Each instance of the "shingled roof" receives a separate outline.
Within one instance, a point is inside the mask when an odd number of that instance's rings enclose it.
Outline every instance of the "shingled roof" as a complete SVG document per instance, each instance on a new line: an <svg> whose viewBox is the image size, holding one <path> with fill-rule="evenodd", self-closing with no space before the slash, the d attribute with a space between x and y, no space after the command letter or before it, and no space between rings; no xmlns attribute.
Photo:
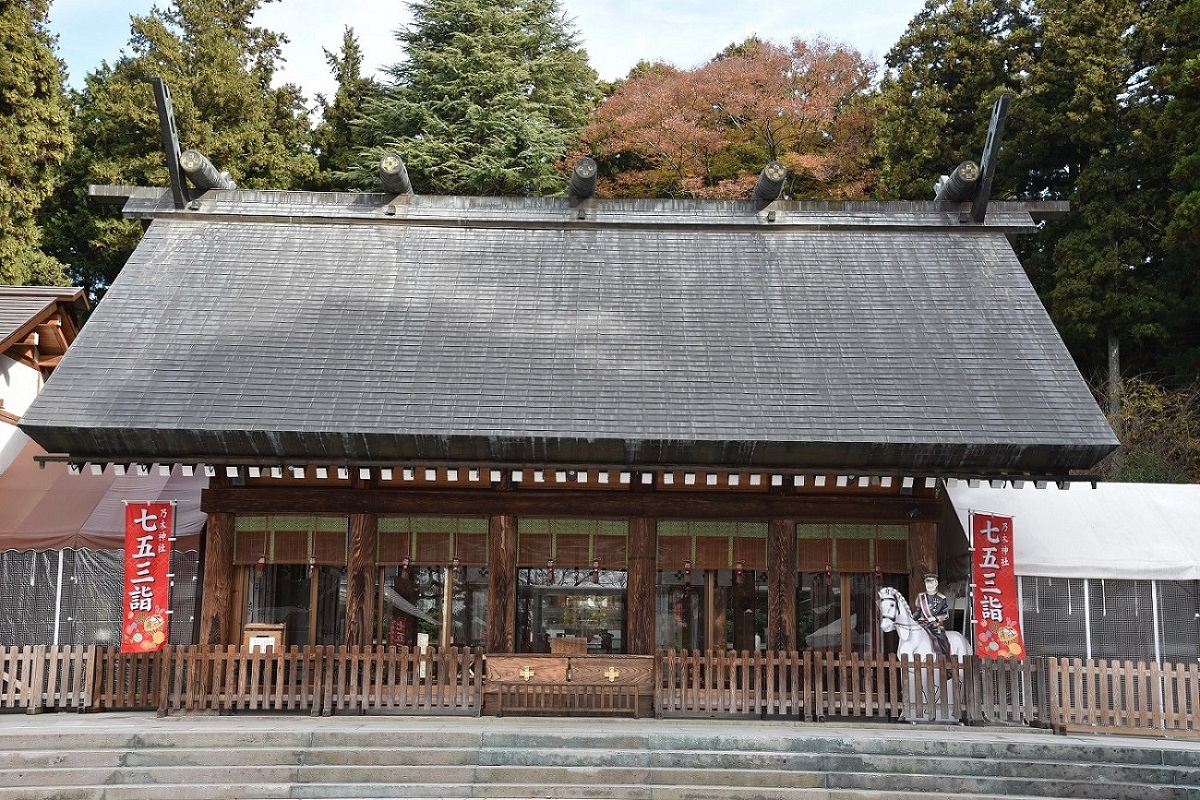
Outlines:
<svg viewBox="0 0 1200 800"><path fill-rule="evenodd" d="M1026 206L993 202L986 223L973 225L956 204L775 202L763 210L742 202L515 199L214 191L176 211L166 195L131 197L125 213L153 220L138 248L21 426L48 450L84 459L228 462L250 459L295 463L458 462L924 470L952 474L1055 474L1091 467L1117 443L1028 281L1005 236L1034 227Z"/></svg>
<svg viewBox="0 0 1200 800"><path fill-rule="evenodd" d="M59 326L65 321L71 326L70 336L74 335L74 314L88 308L82 289L75 287L62 287L0 286L0 353L7 351L12 345L21 341L40 326L56 319ZM65 350L67 342L61 345L61 349Z"/></svg>

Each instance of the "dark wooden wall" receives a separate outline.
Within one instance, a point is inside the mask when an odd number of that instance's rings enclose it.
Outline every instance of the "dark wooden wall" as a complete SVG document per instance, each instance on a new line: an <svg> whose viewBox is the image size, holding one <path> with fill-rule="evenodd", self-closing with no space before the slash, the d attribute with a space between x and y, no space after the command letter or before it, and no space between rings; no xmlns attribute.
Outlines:
<svg viewBox="0 0 1200 800"><path fill-rule="evenodd" d="M201 644L238 643L241 633L233 629L238 610L232 607L234 514L347 514L350 519L346 644L366 645L371 639L375 599L375 542L380 514L421 514L489 517L489 620L487 645L490 653L515 652L517 517L526 516L604 517L629 520L627 615L628 654L654 653L655 578L657 554L656 519L768 520L768 642L773 650L790 650L796 646L796 522L852 522L868 524L906 524L910 532L910 586L919 586L922 575L937 568L937 529L942 507L936 498L882 495L709 492L534 490L415 490L372 488L234 487L218 484L204 492L202 507L208 514L200 627Z"/></svg>

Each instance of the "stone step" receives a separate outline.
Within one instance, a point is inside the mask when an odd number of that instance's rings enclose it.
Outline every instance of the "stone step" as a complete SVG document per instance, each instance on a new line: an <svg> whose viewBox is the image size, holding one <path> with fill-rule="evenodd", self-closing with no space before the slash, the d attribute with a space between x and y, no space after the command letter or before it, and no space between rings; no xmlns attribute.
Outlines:
<svg viewBox="0 0 1200 800"><path fill-rule="evenodd" d="M479 753L479 763L497 766L642 766L656 768L774 769L917 774L929 771L930 757L922 755L900 755L868 753L822 753L730 751L615 751L602 749L584 750L522 748L510 750L486 750ZM936 756L937 774L1097 780L1117 782L1142 781L1153 783L1179 784L1195 771L1188 768L1153 764L1085 763L1039 759L1010 760L975 756Z"/></svg>
<svg viewBox="0 0 1200 800"><path fill-rule="evenodd" d="M309 769L340 767L386 769L391 773L408 765L419 765L426 775L436 766L440 775L451 775L447 768L458 767L461 778L477 766L477 775L503 775L508 771L536 772L538 781L553 781L558 770L593 770L605 780L627 782L619 770L656 770L660 772L706 770L769 772L881 773L911 775L929 774L931 762L928 757L863 754L845 754L672 751L665 752L555 749L549 750L478 751L465 748L217 748L160 748L131 750L20 751L0 752L0 779L12 784L37 771L46 781L81 784L118 769L128 772L141 770L223 768L230 775L235 768ZM1012 778L1170 785L1185 785L1194 778L1194 770L1180 767L945 757L937 757L936 774L943 776ZM58 777L59 773L80 776L73 780Z"/></svg>
<svg viewBox="0 0 1200 800"><path fill-rule="evenodd" d="M608 768L574 767L430 767L423 765L377 767L373 766L331 766L258 765L252 766L216 768L209 766L142 768L135 767L63 768L0 771L0 785L15 786L49 785L68 786L106 785L138 785L150 787L181 783L200 786L227 783L291 783L299 785L323 783L356 784L419 784L426 783L474 785L523 785L535 790L545 787L567 785L589 785L600 789L613 786L665 786L697 784L718 787L813 788L825 786L825 774L818 771L764 770Z"/></svg>
<svg viewBox="0 0 1200 800"><path fill-rule="evenodd" d="M258 718L140 718L108 726L103 715L71 721L65 714L58 727L50 719L25 723L8 716L0 727L0 800L248 800L350 798L357 800L451 798L573 800L918 800L957 798L972 800L1072 798L1078 800L1200 800L1200 747L1125 739L1085 738L942 729L925 733L906 726L840 730L836 726L692 725L647 721L626 725L606 720L517 723L483 720L418 720Z"/></svg>
<svg viewBox="0 0 1200 800"><path fill-rule="evenodd" d="M570 797L585 786L594 800L641 800L649 794L680 792L687 796L742 796L767 792L772 796L798 789L848 789L865 791L942 793L949 788L965 794L994 797L1025 795L1048 798L1103 798L1107 800L1195 800L1200 794L1196 787L1037 778L976 777L941 774L913 774L774 770L581 768L455 767L294 766L248 766L229 769L206 767L35 769L0 773L0 793L0 800L47 796L48 787L57 787L53 796L73 797L88 796L89 787L105 787L104 800L111 800L152 789L154 796L184 800L191 797L228 798L231 786L238 786L237 792L270 795L269 786L291 786L295 797L322 797L326 787L337 786L345 796L402 794L420 796L491 797L516 790L527 797ZM181 794L180 785L190 787Z"/></svg>
<svg viewBox="0 0 1200 800"><path fill-rule="evenodd" d="M117 748L147 750L165 748L299 748L356 747L442 749L480 749L482 736L478 733L438 732L434 731L374 730L366 732L344 730L328 731L293 731L281 730L241 731L232 725L219 731L182 729L177 731L152 730L131 734L125 733L73 731L67 736L57 732L16 732L0 729L0 752L30 750L99 750ZM103 728L103 717L88 717L98 720L97 728ZM185 726L187 720L178 720Z"/></svg>
<svg viewBox="0 0 1200 800"><path fill-rule="evenodd" d="M942 735L928 740L910 738L889 738L885 727L880 736L844 738L835 735L797 738L782 736L775 739L759 736L738 737L718 736L710 740L702 735L651 734L643 741L630 744L625 749L705 751L805 752L839 754L865 753L922 756L953 756L965 758L995 758L998 752L997 743L977 740L947 740ZM1001 752L1005 758L1033 760L1128 764L1159 763L1200 768L1200 749L1184 750L1157 750L1151 738L1144 747L1104 744L1102 736L1096 744L1081 744L1076 740L1053 743L1005 743ZM518 750L586 749L600 746L620 748L620 738L611 742L607 737L596 735L581 737L577 744L551 734L498 733L484 735L483 748ZM1164 754L1169 760L1161 763Z"/></svg>
<svg viewBox="0 0 1200 800"><path fill-rule="evenodd" d="M425 764L435 766L458 766L476 763L478 750L465 748L423 748L410 746L401 748L353 747L291 748L263 747L228 748L212 746L200 747L115 748L87 750L38 750L0 751L0 770L64 767L136 767L298 765L391 766L409 764ZM645 762L646 754L641 753L641 760Z"/></svg>
<svg viewBox="0 0 1200 800"><path fill-rule="evenodd" d="M159 800L327 800L429 800L433 798L485 798L489 800L529 800L534 797L555 800L605 800L616 796L626 800L928 800L929 793L893 790L802 788L764 788L685 786L638 786L608 787L601 791L590 785L551 787L530 787L522 785L493 785L473 788L450 784L401 785L375 784L370 786L329 784L226 784L196 787L189 784L162 785L154 787L153 794L147 794L145 787L127 786L62 787L42 786L23 789L0 789L0 796L6 800L145 800L149 797ZM994 796L949 790L937 793L938 800L994 800ZM1046 800L1046 796L1026 796L1008 795L1004 800Z"/></svg>
<svg viewBox="0 0 1200 800"><path fill-rule="evenodd" d="M224 731L217 735L207 731L182 731L169 733L152 731L122 738L103 733L73 733L69 738L54 734L0 734L0 759L8 759L25 750L65 751L125 749L138 751L211 749L214 745L234 749L362 749L365 745L370 749L469 751L510 753L530 750L547 753L565 752L612 751L629 753L711 751L734 753L750 751L762 756L771 753L848 755L954 757L966 759L995 759L998 754L996 743L971 741L870 738L840 738L835 735L797 739L787 736L774 737L686 736L668 734L563 736L550 734L371 731L369 735L352 732ZM1146 747L1070 743L1046 744L1005 743L1000 754L1005 760L1034 761L1050 763L1146 765L1200 768L1200 749L1156 749L1150 739Z"/></svg>

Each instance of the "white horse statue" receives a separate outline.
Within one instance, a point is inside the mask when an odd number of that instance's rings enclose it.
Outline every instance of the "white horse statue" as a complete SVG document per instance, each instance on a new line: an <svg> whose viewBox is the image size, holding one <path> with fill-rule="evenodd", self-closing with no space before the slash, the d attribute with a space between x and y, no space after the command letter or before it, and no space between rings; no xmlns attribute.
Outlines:
<svg viewBox="0 0 1200 800"><path fill-rule="evenodd" d="M922 657L941 654L930 634L914 617L904 596L894 587L882 587L877 593L881 628L885 633L896 631L899 638L897 655L901 657ZM942 682L940 669L933 675L926 673L919 680L916 669L910 670L907 684L910 713L903 715L911 722L931 719L928 710L931 706L939 707L931 717L940 721L955 720L954 714L946 713L952 709L941 702L943 688L948 698L954 698L955 677L961 675L961 661L959 666L946 673L946 680ZM961 633L947 630L951 657L955 660L971 655L971 645ZM918 699L925 710L917 709Z"/></svg>

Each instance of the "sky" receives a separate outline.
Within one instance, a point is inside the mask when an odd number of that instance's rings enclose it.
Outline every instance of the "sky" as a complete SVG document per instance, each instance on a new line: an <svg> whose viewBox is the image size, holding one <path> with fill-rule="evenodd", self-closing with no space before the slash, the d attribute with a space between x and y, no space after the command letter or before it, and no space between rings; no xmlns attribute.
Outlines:
<svg viewBox="0 0 1200 800"><path fill-rule="evenodd" d="M790 2L740 3L729 0L560 0L601 79L622 78L639 60L666 61L682 68L697 67L728 45L754 35L777 42L821 36L853 46L879 62L903 32L911 18L924 6L923 0L794 0ZM394 32L410 20L405 1L399 0L276 0L263 6L256 23L288 36L279 82L297 83L311 101L317 92L331 97L336 87L322 50L338 51L345 25L354 29L364 53L364 69L369 75L404 59ZM114 62L128 46L131 14L146 15L154 0L51 0L50 29L58 38L58 54L67 64L69 85L80 88L86 75L105 61Z"/></svg>

